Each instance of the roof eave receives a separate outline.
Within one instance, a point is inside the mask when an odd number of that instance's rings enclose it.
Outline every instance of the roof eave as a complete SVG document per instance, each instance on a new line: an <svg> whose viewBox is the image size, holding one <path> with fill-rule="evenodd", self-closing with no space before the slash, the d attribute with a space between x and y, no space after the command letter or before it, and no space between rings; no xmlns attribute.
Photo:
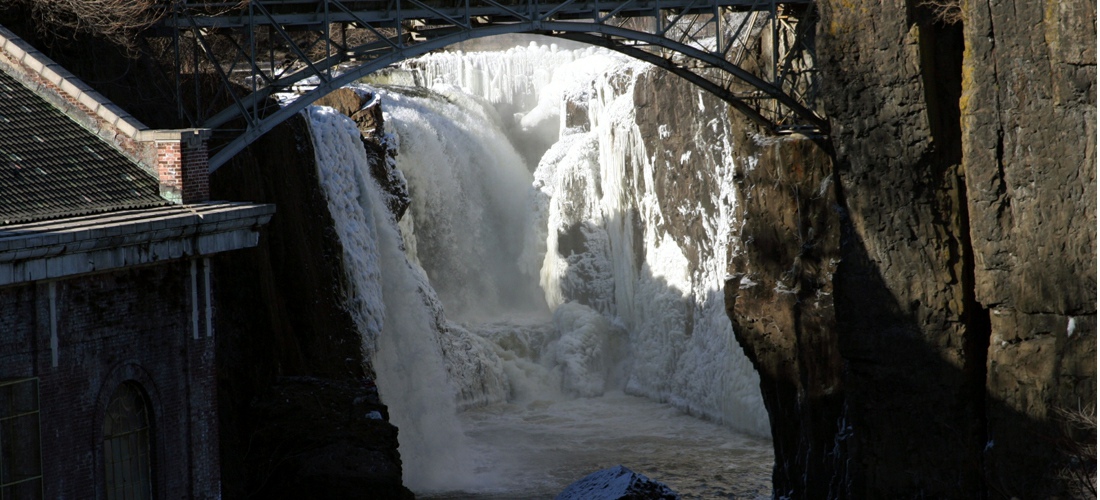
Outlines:
<svg viewBox="0 0 1100 500"><path fill-rule="evenodd" d="M269 221L275 211L275 205L225 202L211 202L193 205L177 205L153 209L126 211L0 227L0 287L44 280L56 280L75 276L147 265L185 258L205 257L222 252L252 247L258 244L259 229Z"/></svg>

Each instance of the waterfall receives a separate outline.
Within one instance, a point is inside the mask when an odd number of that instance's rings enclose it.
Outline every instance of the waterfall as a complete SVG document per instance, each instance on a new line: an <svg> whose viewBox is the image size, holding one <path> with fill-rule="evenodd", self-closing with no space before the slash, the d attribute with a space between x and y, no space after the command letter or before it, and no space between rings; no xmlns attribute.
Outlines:
<svg viewBox="0 0 1100 500"><path fill-rule="evenodd" d="M380 395L389 407L392 421L400 430L400 449L404 463L404 480L408 486L421 490L439 490L464 485L473 473L465 452L463 433L455 418L456 408L453 389L445 370L438 333L442 308L421 270L408 260L404 252L400 233L384 202L380 187L372 177L357 127L350 119L329 108L311 107L308 111L316 154L319 174L344 252L345 266L355 295L348 300L363 336L365 352L372 353Z"/></svg>
<svg viewBox="0 0 1100 500"><path fill-rule="evenodd" d="M568 303L578 303L604 315L612 325L626 332L625 389L756 435L768 435L768 421L759 392L759 378L738 345L725 312L722 288L730 244L738 230L733 175L740 161L744 169L754 166L751 158L733 159L727 114L704 106L702 92L694 89L692 114L715 143L698 143L673 162L696 165L694 175L706 178L713 191L692 193L695 198L664 204L703 222L705 241L688 241L670 231L657 191L658 159L669 154L658 141L645 142L636 120L635 89L641 75L656 68L606 51L589 48L568 50L533 43L500 53L446 52L425 56L407 65L419 75L409 80L435 83L433 88L454 96L458 87L484 111L503 103L515 106L513 118L490 118L489 123L510 123L517 129L510 137L550 143L534 171L532 202L537 231L527 248L527 259L536 259L540 287L549 308L555 310ZM694 245L697 255L693 261L685 253L684 245ZM668 138L672 132L661 123L659 140ZM492 87L493 81L512 86ZM423 168L411 163L407 170Z"/></svg>
<svg viewBox="0 0 1100 500"><path fill-rule="evenodd" d="M531 407L625 392L663 402L754 436L767 436L768 422L758 389L759 379L736 342L724 308L722 284L731 244L739 226L732 187L735 168L752 168L752 159L733 159L726 113L703 106L701 93L691 95L705 141L672 161L693 166L692 174L714 188L682 200L661 200L661 176L667 174L670 152L641 132L634 95L640 78L655 68L597 48L569 49L534 42L502 53L442 52L407 62L404 70L386 75L385 83L418 83L431 88L358 83L360 90L381 95L387 133L398 149L398 165L408 182L412 204L399 225L386 210L352 123L328 109L309 110L321 177L345 252L344 259L355 294L347 301L363 332L364 350L372 356L382 397L399 429L406 484L417 492L461 489L473 479L486 480L455 416L458 411L504 402L531 402ZM674 215L698 220L703 234L694 240L669 226ZM661 123L659 139L671 137L671 131Z"/></svg>
<svg viewBox="0 0 1100 500"><path fill-rule="evenodd" d="M398 164L408 181L412 203L408 215L403 221L406 238L416 249L416 257L423 266L452 319L481 322L515 313L547 314L535 282L529 275L531 266L521 260L532 229L532 212L529 202L532 178L522 159L505 135L494 111L476 98L448 87L435 87L435 92L410 95L381 90L387 131L398 140Z"/></svg>

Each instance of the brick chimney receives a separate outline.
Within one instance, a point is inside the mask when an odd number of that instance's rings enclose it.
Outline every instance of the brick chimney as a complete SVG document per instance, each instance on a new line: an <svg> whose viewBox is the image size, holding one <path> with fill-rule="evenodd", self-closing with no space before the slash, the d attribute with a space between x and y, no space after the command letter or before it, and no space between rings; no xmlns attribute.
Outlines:
<svg viewBox="0 0 1100 500"><path fill-rule="evenodd" d="M175 203L191 204L209 200L209 157L207 144L210 134L209 129L185 129L173 130L142 131L151 134L156 147L155 165L161 188L161 196Z"/></svg>

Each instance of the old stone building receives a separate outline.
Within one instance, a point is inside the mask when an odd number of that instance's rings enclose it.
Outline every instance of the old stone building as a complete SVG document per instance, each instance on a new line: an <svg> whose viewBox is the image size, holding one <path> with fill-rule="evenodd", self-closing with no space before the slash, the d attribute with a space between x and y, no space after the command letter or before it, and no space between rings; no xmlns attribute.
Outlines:
<svg viewBox="0 0 1100 500"><path fill-rule="evenodd" d="M253 246L275 209L270 205L208 201L206 136L203 130L150 130L0 26L0 498L220 498L220 476L214 364L215 339L210 257L218 253Z"/></svg>

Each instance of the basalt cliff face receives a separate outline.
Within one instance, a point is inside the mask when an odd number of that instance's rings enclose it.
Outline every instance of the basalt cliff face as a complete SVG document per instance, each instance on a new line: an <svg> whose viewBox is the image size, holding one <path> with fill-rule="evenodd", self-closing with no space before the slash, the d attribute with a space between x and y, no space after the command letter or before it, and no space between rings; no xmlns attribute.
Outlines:
<svg viewBox="0 0 1100 500"><path fill-rule="evenodd" d="M731 261L726 306L740 341L759 370L776 446L775 494L801 498L1050 498L1087 494L1073 475L1095 469L1095 458L1076 445L1095 441L1095 430L1073 424L1073 413L1095 416L1096 384L1096 127L1095 5L1086 1L1017 3L963 0L958 23L946 24L923 1L819 1L816 65L821 72L822 106L833 128L823 147L780 141L759 151L760 165L741 188L745 221L739 243L745 251Z"/></svg>
<svg viewBox="0 0 1100 500"><path fill-rule="evenodd" d="M837 314L834 304L835 290L834 279L840 259L840 216L843 211L836 198L833 164L828 154L815 143L803 138L787 138L759 144L748 139L740 142L745 153L758 159L757 168L742 171L737 178L738 203L743 223L736 245L742 249L731 260L725 288L726 308L734 326L735 335L759 373L763 400L768 411L776 457L772 478L776 492L784 495L795 492L823 497L839 496L846 487L849 425L843 418L845 404L840 357L837 342Z"/></svg>

